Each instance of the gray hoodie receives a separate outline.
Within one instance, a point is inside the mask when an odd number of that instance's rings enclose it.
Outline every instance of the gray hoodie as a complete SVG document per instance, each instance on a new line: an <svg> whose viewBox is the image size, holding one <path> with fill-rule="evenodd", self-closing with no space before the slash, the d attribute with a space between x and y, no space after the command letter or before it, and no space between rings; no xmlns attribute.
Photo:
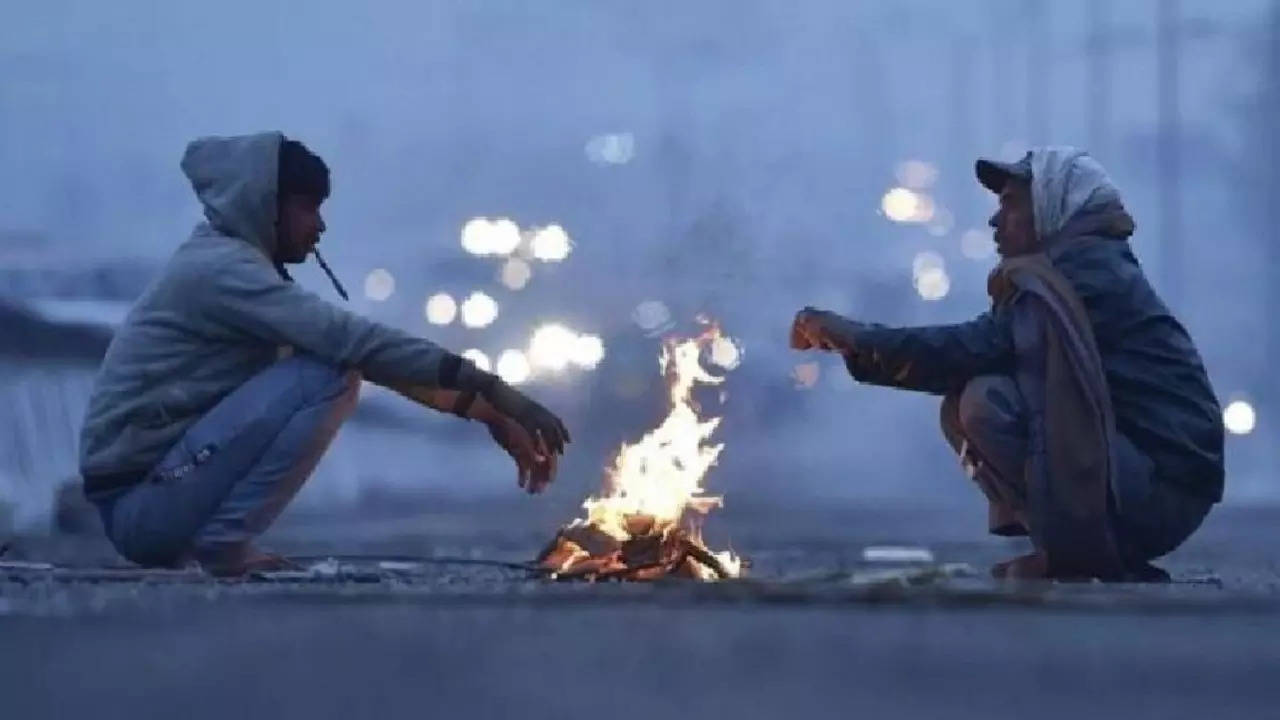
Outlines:
<svg viewBox="0 0 1280 720"><path fill-rule="evenodd" d="M80 466L88 494L105 492L138 482L191 425L237 387L275 361L280 346L289 346L343 368L357 368L371 382L439 386L442 361L453 356L434 344L344 310L283 279L270 258L275 248L277 163L282 134L273 132L247 136L202 138L188 145L181 165L202 204L206 221L198 225L134 306L109 347L94 386L81 436Z"/></svg>

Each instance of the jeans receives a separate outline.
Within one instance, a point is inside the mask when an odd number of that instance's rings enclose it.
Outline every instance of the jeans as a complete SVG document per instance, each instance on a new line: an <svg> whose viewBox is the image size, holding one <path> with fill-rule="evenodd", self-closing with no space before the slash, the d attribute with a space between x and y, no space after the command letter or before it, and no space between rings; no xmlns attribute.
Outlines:
<svg viewBox="0 0 1280 720"><path fill-rule="evenodd" d="M191 558L212 563L247 551L251 540L267 529L310 476L340 426L354 409L361 377L302 355L278 361L237 388L194 424L141 483L99 505L109 539L124 557L143 566L172 566Z"/></svg>
<svg viewBox="0 0 1280 720"><path fill-rule="evenodd" d="M1026 494L1024 471L1028 440L1028 421L1026 406L1013 378L1002 376L980 376L970 381L960 393L945 397L942 407L942 426L945 437L957 452L992 505L991 532L1001 535L1024 535L1027 529L1022 526ZM1213 503L1163 483L1155 475L1153 462L1121 434L1115 434L1116 471L1112 488L1111 523L1125 561L1135 565L1168 553L1185 541L1200 525Z"/></svg>

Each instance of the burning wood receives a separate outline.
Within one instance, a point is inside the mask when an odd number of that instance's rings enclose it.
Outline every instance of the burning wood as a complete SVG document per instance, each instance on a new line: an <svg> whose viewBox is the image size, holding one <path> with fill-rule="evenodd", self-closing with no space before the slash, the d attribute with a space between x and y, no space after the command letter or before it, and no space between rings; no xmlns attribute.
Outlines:
<svg viewBox="0 0 1280 720"><path fill-rule="evenodd" d="M669 385L671 408L664 422L634 445L622 445L607 476L605 495L584 501L587 519L577 519L562 529L536 560L541 567L559 577L593 579L650 580L669 576L708 581L737 577L741 572L742 561L730 552L712 552L701 542L699 519L723 504L722 497L704 495L700 482L715 463L724 445L709 443L720 419L701 420L690 393L696 384L719 385L725 378L710 374L700 363L701 352L731 343L714 325L695 339L665 341L660 364Z"/></svg>

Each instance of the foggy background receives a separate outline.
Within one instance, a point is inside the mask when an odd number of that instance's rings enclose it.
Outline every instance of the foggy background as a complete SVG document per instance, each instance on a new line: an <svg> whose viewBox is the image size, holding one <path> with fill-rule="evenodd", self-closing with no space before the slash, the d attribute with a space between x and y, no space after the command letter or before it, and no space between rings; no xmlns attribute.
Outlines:
<svg viewBox="0 0 1280 720"><path fill-rule="evenodd" d="M14 2L0 10L0 523L32 528L47 523L55 488L74 479L78 428L96 364L109 331L201 215L177 161L195 136L279 129L323 155L334 173L322 251L351 291L353 309L459 350L524 348L534 327L551 320L602 338L607 354L598 368L537 376L524 387L565 416L577 438L557 486L540 502L568 514L595 487L618 441L639 439L662 415L656 338L637 324L637 305L659 302L685 333L698 313L716 318L743 350L724 401L705 408L726 418L717 438L727 446L706 484L733 502L761 498L953 505L977 517L983 506L937 431L937 398L855 385L835 358L796 354L785 348L790 318L805 303L892 325L963 321L986 309L985 277L994 264L985 223L996 203L972 178L975 157L1018 158L1030 144L1072 144L1087 148L1111 171L1139 228L1132 244L1156 286L1197 340L1222 404L1241 399L1257 409L1252 433L1228 436L1227 503L1280 500L1274 476L1277 401L1270 362L1280 351L1276 279L1280 151L1273 122L1280 105L1280 3L1263 0L1051 3L1043 0L725 2L430 2L312 3ZM337 508L412 489L481 497L516 492L512 468L479 428L428 413L368 383L362 406L298 501L303 508ZM562 263L531 262L532 279L518 292L498 282L503 260L464 253L460 229L471 217L510 218L522 228L561 225L574 245ZM427 324L425 298L443 291L460 300L476 290L499 301L499 318L484 330ZM933 203L929 218L896 222L895 187ZM294 276L323 297L341 302L310 264ZM920 282L919 254L928 252L932 280Z"/></svg>

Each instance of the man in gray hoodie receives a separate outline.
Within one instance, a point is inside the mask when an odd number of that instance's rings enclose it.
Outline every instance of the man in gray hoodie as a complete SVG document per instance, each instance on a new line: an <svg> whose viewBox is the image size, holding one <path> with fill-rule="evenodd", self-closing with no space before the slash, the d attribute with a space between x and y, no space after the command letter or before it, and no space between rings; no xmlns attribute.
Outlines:
<svg viewBox="0 0 1280 720"><path fill-rule="evenodd" d="M81 469L87 497L99 507L108 536L123 556L144 566L171 566L194 560L215 574L233 575L288 566L284 559L257 551L251 541L269 526L307 479L355 403L361 378L387 386L433 409L484 422L494 438L516 461L519 486L536 493L549 483L569 435L559 418L493 375L430 342L348 312L294 285L285 268L312 255L325 226L318 209L330 192L328 168L318 156L276 131L247 136L199 138L187 147L182 164L206 215L135 305L111 343L95 383L81 437Z"/></svg>
<svg viewBox="0 0 1280 720"><path fill-rule="evenodd" d="M999 209L991 220L1001 261L987 282L992 308L967 323L897 329L853 320L808 307L797 316L790 339L794 348L838 351L858 381L942 395L942 431L989 502L991 533L1030 536L1034 552L994 567L996 576L1152 580L1168 577L1148 562L1172 550L1193 533L1224 492L1223 429L1219 405L1192 339L1151 287L1128 242L1135 226L1110 178L1093 158L1071 147L1034 148L1017 164L980 160L976 167L979 182L999 196Z"/></svg>

